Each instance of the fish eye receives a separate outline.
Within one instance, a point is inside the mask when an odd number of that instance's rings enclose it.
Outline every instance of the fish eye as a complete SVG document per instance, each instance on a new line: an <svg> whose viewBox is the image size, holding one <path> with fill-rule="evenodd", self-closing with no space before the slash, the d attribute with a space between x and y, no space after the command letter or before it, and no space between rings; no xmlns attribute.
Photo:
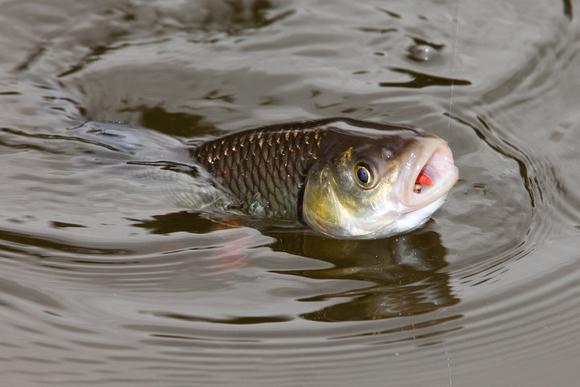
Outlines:
<svg viewBox="0 0 580 387"><path fill-rule="evenodd" d="M354 170L356 179L359 185L363 188L370 188L373 183L373 175L370 168L367 164L363 163L356 163Z"/></svg>

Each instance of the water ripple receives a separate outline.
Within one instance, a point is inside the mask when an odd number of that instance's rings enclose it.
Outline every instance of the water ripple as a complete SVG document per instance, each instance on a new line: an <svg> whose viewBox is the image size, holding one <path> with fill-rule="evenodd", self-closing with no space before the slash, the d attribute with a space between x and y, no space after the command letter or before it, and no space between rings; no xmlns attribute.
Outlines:
<svg viewBox="0 0 580 387"><path fill-rule="evenodd" d="M576 351L580 344L578 238L580 223L578 180L580 118L578 114L580 34L571 1L556 6L528 1L471 3L451 1L423 4L346 1L325 2L255 0L174 2L131 0L97 2L4 1L0 39L7 54L0 59L0 116L0 148L3 210L0 222L0 316L3 322L0 363L3 378L13 385L246 385L250 386L343 385L574 385L577 376ZM217 225L185 202L173 203L165 190L181 176L186 187L196 178L183 149L190 144L244 127L282 121L347 114L355 118L414 124L449 140L462 176L445 205L424 228L399 237L373 241L335 241L306 231Z"/></svg>

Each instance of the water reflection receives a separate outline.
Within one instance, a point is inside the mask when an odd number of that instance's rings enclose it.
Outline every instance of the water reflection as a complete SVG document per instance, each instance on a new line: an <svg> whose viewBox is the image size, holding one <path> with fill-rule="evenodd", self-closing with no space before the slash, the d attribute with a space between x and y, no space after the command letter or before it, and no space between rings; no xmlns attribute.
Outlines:
<svg viewBox="0 0 580 387"><path fill-rule="evenodd" d="M563 9L564 13L569 20L572 20L573 18L573 4L571 0L563 0Z"/></svg>
<svg viewBox="0 0 580 387"><path fill-rule="evenodd" d="M425 229L398 237L378 240L339 240L323 237L306 230L264 230L265 234L275 240L270 246L272 250L315 259L329 263L332 267L317 269L271 270L272 273L297 276L321 280L352 280L365 282L361 287L338 292L319 294L297 300L303 302L337 301L331 305L300 315L303 319L327 322L373 320L430 313L440 308L456 304L461 300L452 292L449 275L443 270L447 265L445 258L447 252L438 233ZM206 233L228 227L211 221L191 212L181 212L158 215L134 224L156 234L169 234L181 232Z"/></svg>
<svg viewBox="0 0 580 387"><path fill-rule="evenodd" d="M326 2L253 0L139 1L127 0L94 2L15 0L2 3L2 84L0 92L3 220L0 224L0 317L3 333L0 368L12 385L145 385L154 380L161 385L245 384L250 385L449 385L576 385L575 350L580 347L577 241L580 218L578 197L580 120L577 109L580 30L574 12L579 2L467 2L390 2ZM403 122L420 126L450 141L463 177L431 225L400 238L364 242L327 240L302 230L228 228L184 209L200 207L174 200L194 192L185 144L246 127L344 114L373 121ZM70 130L86 120L123 122L128 125L88 124Z"/></svg>
<svg viewBox="0 0 580 387"><path fill-rule="evenodd" d="M214 134L218 131L214 126L204 120L202 115L180 112L170 112L160 106L151 107L143 106L139 106L134 108L127 108L123 111L128 112L135 111L140 113L139 123L144 127L156 130L163 133L174 136L183 136L190 135L193 130L200 135Z"/></svg>
<svg viewBox="0 0 580 387"><path fill-rule="evenodd" d="M435 86L468 86L472 84L469 80L448 78L419 72L407 69L395 67L389 69L394 72L408 75L412 79L407 81L385 82L380 82L379 87L389 87L418 88L423 88Z"/></svg>
<svg viewBox="0 0 580 387"><path fill-rule="evenodd" d="M181 211L167 214L156 215L149 219L135 220L133 226L143 228L154 234L161 234L165 235L180 232L184 232L202 234L208 233L224 227L197 214L185 211Z"/></svg>
<svg viewBox="0 0 580 387"><path fill-rule="evenodd" d="M354 241L329 239L306 233L299 236L293 233L271 233L276 239L272 249L325 261L334 267L314 270L283 270L276 273L301 276L314 279L346 279L370 282L374 285L343 292L324 294L315 297L305 298L300 301L346 300L317 311L301 315L304 319L329 322L336 321L373 320L401 316L407 316L425 313L458 303L459 299L454 295L450 286L448 274L440 270L447 266L445 259L446 251L437 232L425 230L398 237L379 240Z"/></svg>

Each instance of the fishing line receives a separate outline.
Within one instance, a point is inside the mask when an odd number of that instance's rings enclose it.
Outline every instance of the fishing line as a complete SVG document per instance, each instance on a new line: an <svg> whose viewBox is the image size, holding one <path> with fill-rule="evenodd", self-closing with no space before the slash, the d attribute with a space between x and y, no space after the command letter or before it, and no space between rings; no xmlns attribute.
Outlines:
<svg viewBox="0 0 580 387"><path fill-rule="evenodd" d="M449 104L448 111L448 130L450 130L451 126L452 109L453 105L454 87L454 77L453 73L455 68L455 64L457 52L458 39L459 25L459 14L460 0L457 0L455 10L455 22L456 22L452 61L450 71L450 77L451 81L450 90ZM444 348L447 364L449 387L453 387L453 364L446 342Z"/></svg>
<svg viewBox="0 0 580 387"><path fill-rule="evenodd" d="M451 66L450 71L450 77L451 81L450 90L449 104L448 111L448 130L450 130L451 125L452 109L453 105L454 87L454 78L453 74L455 67L456 58L457 52L458 38L459 26L459 22L458 15L459 17L460 0L457 0L455 11L455 23L456 21L455 35L453 49L453 53Z"/></svg>

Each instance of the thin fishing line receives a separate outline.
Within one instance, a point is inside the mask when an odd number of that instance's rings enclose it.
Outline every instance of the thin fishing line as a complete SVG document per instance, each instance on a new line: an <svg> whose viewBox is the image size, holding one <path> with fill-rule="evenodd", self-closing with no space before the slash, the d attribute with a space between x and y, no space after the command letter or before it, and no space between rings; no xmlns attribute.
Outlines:
<svg viewBox="0 0 580 387"><path fill-rule="evenodd" d="M454 78L453 71L454 73L457 51L458 40L459 24L459 16L460 0L457 0L455 11L455 19L456 23L455 34L453 49L453 53L451 66L450 70L451 78L450 92L448 112L448 130L450 130L451 125L452 109L453 105L454 89Z"/></svg>
<svg viewBox="0 0 580 387"><path fill-rule="evenodd" d="M450 88L450 94L448 112L448 130L450 130L451 126L452 109L453 105L454 87L454 73L457 51L458 40L459 24L459 16L460 0L457 0L455 11L455 19L456 25L452 60L450 72L451 83ZM445 344L445 353L447 361L448 375L449 387L453 387L453 365L446 343Z"/></svg>

